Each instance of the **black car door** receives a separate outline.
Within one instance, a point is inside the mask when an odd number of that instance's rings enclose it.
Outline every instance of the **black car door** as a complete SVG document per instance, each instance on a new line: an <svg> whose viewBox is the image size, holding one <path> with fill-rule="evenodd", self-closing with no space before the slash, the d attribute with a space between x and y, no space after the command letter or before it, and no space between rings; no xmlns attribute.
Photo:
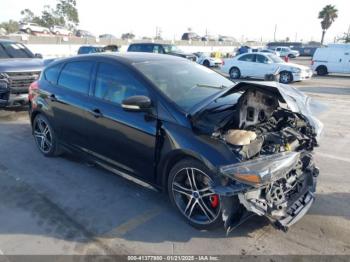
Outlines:
<svg viewBox="0 0 350 262"><path fill-rule="evenodd" d="M90 97L88 96L91 83L90 81L93 68L95 63L91 61L73 61L65 64L58 78L57 85L54 92L51 93L49 99L55 121L55 126L61 141L72 146L84 148L88 146L88 141L84 126L86 125L86 120L87 110L90 108L89 103Z"/></svg>
<svg viewBox="0 0 350 262"><path fill-rule="evenodd" d="M94 97L91 106L92 113L89 118L89 136L91 148L90 152L100 159L113 165L121 171L138 176L149 181L153 181L154 177L154 154L156 139L156 120L153 118L149 118L147 112L134 112L126 111L122 108L121 103L125 98L136 95L142 95L149 96L149 92L143 83L137 80L133 72L122 64L116 63L100 63L97 65L95 82Z"/></svg>

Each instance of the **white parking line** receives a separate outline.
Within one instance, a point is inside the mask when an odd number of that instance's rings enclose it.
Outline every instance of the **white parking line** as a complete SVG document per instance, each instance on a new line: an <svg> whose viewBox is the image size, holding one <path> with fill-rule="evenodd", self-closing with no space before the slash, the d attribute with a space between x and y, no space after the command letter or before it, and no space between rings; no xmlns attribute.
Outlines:
<svg viewBox="0 0 350 262"><path fill-rule="evenodd" d="M316 155L320 155L319 156L328 158L336 160L343 161L349 163L350 163L350 159L348 158L337 156L329 154L318 152L317 151Z"/></svg>
<svg viewBox="0 0 350 262"><path fill-rule="evenodd" d="M0 255L4 255L3 251L0 249Z"/></svg>

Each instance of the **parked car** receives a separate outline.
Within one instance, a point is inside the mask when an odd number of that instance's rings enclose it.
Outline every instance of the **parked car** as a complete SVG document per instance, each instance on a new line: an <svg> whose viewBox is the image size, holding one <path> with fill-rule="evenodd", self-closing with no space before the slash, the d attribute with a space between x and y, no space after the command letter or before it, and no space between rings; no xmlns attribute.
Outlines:
<svg viewBox="0 0 350 262"><path fill-rule="evenodd" d="M234 37L224 36L219 36L218 41L223 42L235 42L237 41Z"/></svg>
<svg viewBox="0 0 350 262"><path fill-rule="evenodd" d="M299 52L300 54L300 56L313 56L313 55L317 48L321 47L321 43L313 41L311 41L307 43L297 42L271 42L267 44L267 48L270 49L274 49L279 46L282 47L280 46L288 47Z"/></svg>
<svg viewBox="0 0 350 262"><path fill-rule="evenodd" d="M216 36L210 35L206 35L202 37L201 40L202 41L206 42L211 41L218 41L218 38Z"/></svg>
<svg viewBox="0 0 350 262"><path fill-rule="evenodd" d="M119 52L119 47L116 45L108 45L104 47L103 48L105 52Z"/></svg>
<svg viewBox="0 0 350 262"><path fill-rule="evenodd" d="M50 30L48 28L41 26L36 23L20 23L19 28L20 30L25 32L29 34L36 33L40 33L49 34L50 32Z"/></svg>
<svg viewBox="0 0 350 262"><path fill-rule="evenodd" d="M117 37L111 34L103 34L98 37L101 39L113 40L117 39Z"/></svg>
<svg viewBox="0 0 350 262"><path fill-rule="evenodd" d="M72 35L72 32L66 28L62 26L55 25L50 28L50 30L53 34L60 35L68 36Z"/></svg>
<svg viewBox="0 0 350 262"><path fill-rule="evenodd" d="M0 39L0 107L4 107L16 105L25 105L28 101L28 86L39 77L41 71L46 63L40 54L33 54L27 47L20 43L9 40Z"/></svg>
<svg viewBox="0 0 350 262"><path fill-rule="evenodd" d="M258 50L260 51L258 52L269 53L273 54L277 56L281 56L279 52L275 50L267 49L260 49L262 50Z"/></svg>
<svg viewBox="0 0 350 262"><path fill-rule="evenodd" d="M279 74L279 81L282 83L290 83L294 81L300 81L310 79L312 76L312 70L308 67L292 63L287 63L279 57L273 54L267 53L258 52L256 53L249 53L240 55L233 58L227 59L224 60L224 64L221 69L223 73L229 74L231 79L247 78L265 79L266 75L275 74L277 71Z"/></svg>
<svg viewBox="0 0 350 262"><path fill-rule="evenodd" d="M203 65L207 67L218 67L222 65L222 60L218 58L211 57L210 54L205 53L201 52L197 52L193 54L197 57L196 62L199 64Z"/></svg>
<svg viewBox="0 0 350 262"><path fill-rule="evenodd" d="M86 38L95 38L95 36L91 33L89 31L83 30L78 30L75 32L75 36L83 38L85 37Z"/></svg>
<svg viewBox="0 0 350 262"><path fill-rule="evenodd" d="M331 44L326 47L318 48L315 53L312 60L312 67L313 71L320 75L325 75L329 73L350 73L350 44Z"/></svg>
<svg viewBox="0 0 350 262"><path fill-rule="evenodd" d="M199 35L193 32L187 32L189 33L184 33L182 36L181 40L188 40L186 41L191 40L198 41L202 38Z"/></svg>
<svg viewBox="0 0 350 262"><path fill-rule="evenodd" d="M274 50L277 52L279 52L280 56L283 57L295 58L299 56L300 55L299 51L293 50L289 47L285 47L281 46L283 47L276 47Z"/></svg>
<svg viewBox="0 0 350 262"><path fill-rule="evenodd" d="M135 44L130 44L127 50L127 52L145 52L152 53L165 54L182 57L193 61L196 61L196 56L190 53L186 53L177 47L177 46L169 44L151 43L133 43Z"/></svg>
<svg viewBox="0 0 350 262"><path fill-rule="evenodd" d="M198 229L209 229L224 224L228 231L241 223L249 211L261 216L265 215L281 229L286 229L303 217L314 201L316 182L319 172L311 158L323 125L308 111L308 97L291 87L272 84L242 82L234 83L212 70L178 57L143 53L112 54L108 54L72 57L55 62L45 69L39 80L31 84L29 112L33 136L38 149L43 155L49 157L58 156L65 148L78 153L112 172L144 181L167 193L173 205L187 222Z"/></svg>
<svg viewBox="0 0 350 262"><path fill-rule="evenodd" d="M82 54L86 54L97 53L105 52L104 48L100 46L85 45L80 47L79 47L78 51L78 55Z"/></svg>

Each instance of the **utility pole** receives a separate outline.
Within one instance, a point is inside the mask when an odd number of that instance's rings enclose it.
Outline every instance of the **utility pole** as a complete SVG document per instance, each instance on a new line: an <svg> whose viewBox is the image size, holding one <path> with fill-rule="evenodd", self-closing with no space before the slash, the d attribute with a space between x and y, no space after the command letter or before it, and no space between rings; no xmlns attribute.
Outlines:
<svg viewBox="0 0 350 262"><path fill-rule="evenodd" d="M277 28L277 24L275 24L274 36L274 40L276 43L276 36Z"/></svg>

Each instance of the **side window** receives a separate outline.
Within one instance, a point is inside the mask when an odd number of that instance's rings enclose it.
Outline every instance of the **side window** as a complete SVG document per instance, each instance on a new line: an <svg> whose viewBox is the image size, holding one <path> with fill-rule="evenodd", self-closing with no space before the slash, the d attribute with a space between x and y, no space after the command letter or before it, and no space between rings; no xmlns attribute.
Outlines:
<svg viewBox="0 0 350 262"><path fill-rule="evenodd" d="M237 60L241 61L250 62L255 62L255 55L253 54L246 54L248 55L244 55Z"/></svg>
<svg viewBox="0 0 350 262"><path fill-rule="evenodd" d="M132 76L128 70L121 65L115 65L104 63L100 63L98 67L96 79L95 92L95 96L101 99L112 102L117 104L121 104L124 99L131 96L138 95L147 95L148 93L145 87L143 86Z"/></svg>
<svg viewBox="0 0 350 262"><path fill-rule="evenodd" d="M141 45L141 50L139 51L144 52L153 52L153 49L154 45L150 44L143 44L145 45Z"/></svg>
<svg viewBox="0 0 350 262"><path fill-rule="evenodd" d="M128 49L129 52L140 52L140 45L130 45Z"/></svg>
<svg viewBox="0 0 350 262"><path fill-rule="evenodd" d="M161 53L161 47L158 45L154 45L153 48L153 53Z"/></svg>
<svg viewBox="0 0 350 262"><path fill-rule="evenodd" d="M267 63L268 62L268 58L262 55L256 55L256 62L261 63Z"/></svg>
<svg viewBox="0 0 350 262"><path fill-rule="evenodd" d="M53 84L57 84L57 79L61 68L61 64L57 64L59 65L52 66L47 68L44 73L44 77L46 81Z"/></svg>
<svg viewBox="0 0 350 262"><path fill-rule="evenodd" d="M62 86L71 90L81 93L88 94L89 90L90 80L91 71L93 66L93 62L87 61L78 61L76 62L71 62L66 64L63 69L61 73L58 81L58 85Z"/></svg>

